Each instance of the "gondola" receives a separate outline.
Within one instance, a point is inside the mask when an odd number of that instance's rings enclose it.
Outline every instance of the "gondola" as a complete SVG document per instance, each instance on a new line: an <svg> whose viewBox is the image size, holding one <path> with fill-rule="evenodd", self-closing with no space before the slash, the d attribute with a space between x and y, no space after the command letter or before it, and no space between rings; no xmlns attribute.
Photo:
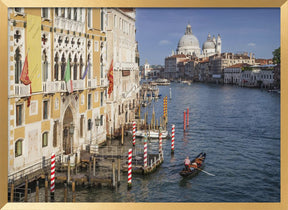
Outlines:
<svg viewBox="0 0 288 210"><path fill-rule="evenodd" d="M191 166L189 171L184 168L182 170L179 174L183 177L192 177L196 175L204 168L204 164L206 157L206 153L201 152L201 153L194 158L191 162ZM196 159L202 159L201 163L199 164L198 164L197 168L193 168L192 165L194 163L196 163Z"/></svg>

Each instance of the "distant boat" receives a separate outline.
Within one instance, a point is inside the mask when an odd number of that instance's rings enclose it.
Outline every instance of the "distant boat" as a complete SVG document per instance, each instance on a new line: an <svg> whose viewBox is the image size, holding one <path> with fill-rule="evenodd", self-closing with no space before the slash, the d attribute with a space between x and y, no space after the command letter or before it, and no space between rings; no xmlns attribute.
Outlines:
<svg viewBox="0 0 288 210"><path fill-rule="evenodd" d="M150 130L150 133L148 130L147 132L144 130L139 130L138 132L138 129L135 133L136 137L143 137L141 138L145 137L146 134L148 138L159 138L159 131L155 130ZM163 139L168 137L168 131L164 130L162 132L161 130L162 136ZM133 132L131 131L128 132L131 134L133 134Z"/></svg>
<svg viewBox="0 0 288 210"><path fill-rule="evenodd" d="M161 86L165 86L170 85L170 81L167 79L158 79L154 81L153 80L153 84L156 84Z"/></svg>

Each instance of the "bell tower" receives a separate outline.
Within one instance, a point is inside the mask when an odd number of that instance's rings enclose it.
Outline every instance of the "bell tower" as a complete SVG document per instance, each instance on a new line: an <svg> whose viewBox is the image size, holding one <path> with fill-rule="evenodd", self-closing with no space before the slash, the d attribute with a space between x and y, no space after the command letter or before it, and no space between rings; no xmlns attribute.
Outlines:
<svg viewBox="0 0 288 210"><path fill-rule="evenodd" d="M221 44L222 46L220 34L218 34L216 44L216 53L221 54L221 46L222 48Z"/></svg>

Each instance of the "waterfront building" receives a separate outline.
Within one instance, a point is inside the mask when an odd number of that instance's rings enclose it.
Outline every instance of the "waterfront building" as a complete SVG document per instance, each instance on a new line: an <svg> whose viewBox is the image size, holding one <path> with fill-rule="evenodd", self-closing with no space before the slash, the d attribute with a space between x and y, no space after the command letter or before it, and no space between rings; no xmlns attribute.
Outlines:
<svg viewBox="0 0 288 210"><path fill-rule="evenodd" d="M199 69L199 81L203 82L206 81L209 76L209 58L205 58L201 60L200 60L197 66L195 67Z"/></svg>
<svg viewBox="0 0 288 210"><path fill-rule="evenodd" d="M242 71L246 69L247 70L252 70L252 68L250 68L251 65L244 63L241 63L237 64L224 68L224 84L229 84L240 85L241 83L241 75Z"/></svg>
<svg viewBox="0 0 288 210"><path fill-rule="evenodd" d="M280 89L281 82L280 81L280 76L281 78L280 71L280 64L277 64L274 68L274 88L279 89Z"/></svg>
<svg viewBox="0 0 288 210"><path fill-rule="evenodd" d="M268 88L270 89L273 87L274 83L274 69L276 65L270 64L268 65L258 65L252 66L249 68L243 69L242 73L241 74L241 86L250 87Z"/></svg>
<svg viewBox="0 0 288 210"><path fill-rule="evenodd" d="M123 8L115 9L110 8L106 10L108 15L107 32L107 61L112 68L111 70L113 76L112 80L113 82L111 87L113 91L107 96L107 113L106 115L107 125L106 129L109 136L115 135L120 132L120 126L131 121L136 117L134 111L138 103L140 87L139 62L139 54L137 55L136 29L135 26L136 10L131 8Z"/></svg>
<svg viewBox="0 0 288 210"><path fill-rule="evenodd" d="M30 9L24 8L9 8L9 35L9 64L8 82L9 88L8 96L9 134L9 162L8 173L9 179L15 178L20 172L23 177L27 172L31 173L44 163L54 153L61 156L62 161L67 160L68 155L73 156L76 152L80 158L79 151L88 145L100 143L106 141L105 118L105 108L107 81L105 74L107 69L106 60L106 31L105 27L106 15L105 9L79 8L34 8ZM21 77L22 67L26 65L26 58L28 62L28 75ZM27 81L31 80L31 84L25 85Z"/></svg>
<svg viewBox="0 0 288 210"><path fill-rule="evenodd" d="M255 57L251 52L249 57L247 53L236 54L232 53L221 53L221 55L217 55L211 56L209 58L209 70L210 68L209 75L209 79L207 79L211 82L216 82L223 83L224 81L224 74L223 72L224 68L237 64L241 63L245 63L251 65L255 65Z"/></svg>
<svg viewBox="0 0 288 210"><path fill-rule="evenodd" d="M178 63L187 60L188 58L190 58L183 54L179 54L177 55L173 55L165 58L165 64L164 77L168 79L178 79L180 77L180 73Z"/></svg>

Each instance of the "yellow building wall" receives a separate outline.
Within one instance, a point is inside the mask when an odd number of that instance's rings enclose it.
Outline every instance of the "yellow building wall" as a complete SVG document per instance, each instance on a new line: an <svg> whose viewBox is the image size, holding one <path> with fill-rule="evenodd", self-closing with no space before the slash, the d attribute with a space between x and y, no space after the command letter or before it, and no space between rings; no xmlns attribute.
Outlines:
<svg viewBox="0 0 288 210"><path fill-rule="evenodd" d="M50 129L50 120L45 120L47 121L42 121L41 124L41 133L43 133L45 131L49 131Z"/></svg>
<svg viewBox="0 0 288 210"><path fill-rule="evenodd" d="M101 22L100 18L101 18L100 14L101 10L98 8L94 8L93 10L92 8L93 18L93 28L98 29L102 29L100 28L101 26Z"/></svg>
<svg viewBox="0 0 288 210"><path fill-rule="evenodd" d="M28 124L33 123L39 121L43 120L42 119L42 114L43 110L42 109L42 105L43 101L42 100L42 95L40 94L36 94L38 95L33 95L31 98L31 102L36 101L37 101L38 105L38 109L37 112L39 112L35 115L30 115L30 109L32 109L31 104L30 107L27 107L27 101L26 101L24 109L25 109L25 121L24 119L25 124Z"/></svg>
<svg viewBox="0 0 288 210"><path fill-rule="evenodd" d="M18 127L14 129L14 140L16 140L22 138L24 139L25 137L25 128L23 125L22 127Z"/></svg>
<svg viewBox="0 0 288 210"><path fill-rule="evenodd" d="M60 110L61 100L60 93L56 93L51 99L50 103L51 105L51 118L56 119L60 118ZM58 104L58 109L55 109L55 103L58 98L59 106Z"/></svg>
<svg viewBox="0 0 288 210"><path fill-rule="evenodd" d="M24 13L37 16L41 16L41 9L39 8L24 8Z"/></svg>

